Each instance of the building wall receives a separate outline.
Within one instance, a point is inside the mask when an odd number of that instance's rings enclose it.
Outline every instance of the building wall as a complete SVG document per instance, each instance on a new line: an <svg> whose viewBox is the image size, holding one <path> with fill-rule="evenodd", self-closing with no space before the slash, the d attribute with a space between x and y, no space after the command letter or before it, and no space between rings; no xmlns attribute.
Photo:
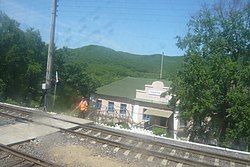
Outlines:
<svg viewBox="0 0 250 167"><path fill-rule="evenodd" d="M120 111L120 105L122 104L126 104L127 106L126 114L125 116L132 120L134 124L142 124L149 121L143 119L143 112L147 109L151 108L160 109L170 109L166 106L169 102L171 96L170 95L164 96L166 97L161 97L162 93L167 92L168 92L170 88L168 87L164 87L164 86L163 82L159 81L155 81L150 85L145 85L145 89L143 90L136 90L135 95L136 98L134 100L130 99L116 97L101 95L96 95L96 99L101 100L102 102L102 106L100 110L99 110L101 114L106 115L111 115L115 117L117 117L121 116ZM174 124L173 120L173 116L172 116L168 119L167 124L167 126L172 128L176 128L176 121ZM108 112L108 103L110 102L114 102L114 107L115 111L113 112ZM155 124L161 124L162 121L160 117L153 117L152 115L152 122L155 122Z"/></svg>
<svg viewBox="0 0 250 167"><path fill-rule="evenodd" d="M156 102L168 103L171 97L170 95L164 96L166 97L161 97L161 94L165 92L169 92L170 87L164 87L164 86L163 82L159 81L156 81L151 84L153 85L145 85L145 90L136 90L136 99L140 99L147 100L151 101Z"/></svg>
<svg viewBox="0 0 250 167"><path fill-rule="evenodd" d="M131 110L132 112L131 111L132 115L133 121L136 123L140 122L140 118L139 117L140 113L139 108L140 107L139 104L135 104L134 106L133 104L133 110Z"/></svg>
<svg viewBox="0 0 250 167"><path fill-rule="evenodd" d="M139 108L137 118L138 116L138 122L136 123L143 123L148 121L149 120L144 120L143 117L143 113L144 109L148 109L149 108L141 104L139 104Z"/></svg>
<svg viewBox="0 0 250 167"><path fill-rule="evenodd" d="M127 116L131 116L132 106L132 104L127 102L121 101L116 101L113 99L109 99L108 97L106 98L99 98L97 99L102 101L102 106L100 110L104 112L105 113L109 113L121 115L123 115L125 114L121 114L120 112L120 108L121 104L126 104L126 113L125 115ZM109 102L113 102L114 104L114 112L109 112L108 110L108 106Z"/></svg>
<svg viewBox="0 0 250 167"><path fill-rule="evenodd" d="M125 116L134 121L132 122L136 124L146 121L144 120L143 119L143 111L144 109L148 109L148 107L144 106L142 106L138 103L134 101L129 102L119 101L112 99L108 97L104 98L98 98L96 99L102 101L102 105L100 109L99 110L102 115L113 115L114 117ZM126 109L126 115L120 113L120 105L122 104L126 104L127 108ZM109 112L108 110L108 106L109 102L114 102L114 112ZM133 104L131 103L134 102Z"/></svg>

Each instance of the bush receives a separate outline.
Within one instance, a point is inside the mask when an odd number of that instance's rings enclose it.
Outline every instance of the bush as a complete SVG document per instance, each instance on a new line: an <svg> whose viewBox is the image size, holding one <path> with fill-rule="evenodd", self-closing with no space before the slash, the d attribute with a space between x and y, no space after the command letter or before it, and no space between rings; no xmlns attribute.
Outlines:
<svg viewBox="0 0 250 167"><path fill-rule="evenodd" d="M131 129L128 124L129 123L123 122L117 124L119 125L119 126L124 129Z"/></svg>
<svg viewBox="0 0 250 167"><path fill-rule="evenodd" d="M152 130L153 134L158 135L158 136L169 137L169 133L167 132L166 128L160 127L153 127Z"/></svg>
<svg viewBox="0 0 250 167"><path fill-rule="evenodd" d="M6 99L6 103L7 103L15 105L19 105L19 103L14 100L10 98L8 98Z"/></svg>
<svg viewBox="0 0 250 167"><path fill-rule="evenodd" d="M115 127L115 123L113 122L106 122L105 124L108 126Z"/></svg>

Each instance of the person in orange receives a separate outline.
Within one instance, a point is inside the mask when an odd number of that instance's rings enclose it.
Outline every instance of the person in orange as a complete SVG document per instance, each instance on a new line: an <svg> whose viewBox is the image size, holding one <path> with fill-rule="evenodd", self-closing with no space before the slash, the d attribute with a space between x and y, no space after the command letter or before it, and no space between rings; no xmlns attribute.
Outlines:
<svg viewBox="0 0 250 167"><path fill-rule="evenodd" d="M79 109L80 107L80 111L79 116L81 118L85 118L85 116L88 106L87 99L86 101L85 97L82 97L82 99L78 106Z"/></svg>

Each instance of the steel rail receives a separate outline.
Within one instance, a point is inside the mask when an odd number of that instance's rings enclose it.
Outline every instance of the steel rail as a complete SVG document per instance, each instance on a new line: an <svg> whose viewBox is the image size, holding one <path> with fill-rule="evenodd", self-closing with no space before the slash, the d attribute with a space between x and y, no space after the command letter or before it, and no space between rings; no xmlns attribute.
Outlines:
<svg viewBox="0 0 250 167"><path fill-rule="evenodd" d="M168 144L158 141L157 142L153 140L143 138L141 138L145 141L152 143L152 141L155 143L153 144L161 145L165 147L167 146L169 148L177 149L181 150L195 154L201 154L205 156L208 156L212 158L218 158L219 160L223 160L231 162L233 158L233 162L240 164L247 165L245 166L249 165L250 161L248 160L243 159L226 155L221 156L223 155L217 153L213 153L209 152L209 153L204 152L195 150L196 149L188 148L184 148L181 146L173 144ZM57 118L52 117L54 116L47 116L53 119L59 120L67 122L76 124L83 128L92 128L93 126L91 125L85 125L71 121L68 121L63 119ZM35 122L32 120L24 118L17 117L13 115L9 115L12 117L16 117L18 119L22 119L26 121L30 121L36 123L41 124L62 130L66 130L59 127L54 126L45 124L43 123ZM101 131L105 131L107 133L111 133L118 136L121 135L125 135L122 133L115 132L105 129L101 128ZM126 137L132 137L134 141L135 139L135 136L128 134L126 134ZM13 107L16 111L17 110L19 109L17 107ZM46 116L45 115L45 114L37 113L40 115ZM99 128L95 127L95 130ZM5 105L5 108L9 108L10 107L6 107ZM74 132L70 131L72 132L70 133L76 133ZM136 137L136 138L140 138L141 137ZM211 164L208 165L211 166ZM77 128L79 127L74 127ZM25 112L27 112L26 110ZM7 113L6 115L8 115ZM116 144L118 144L117 142ZM149 151L148 149L147 151ZM145 150L144 151L145 153Z"/></svg>
<svg viewBox="0 0 250 167"><path fill-rule="evenodd" d="M174 144L170 144L159 141L156 141L152 139L144 138L143 138L139 136L135 137L134 135L130 134L126 134L126 138L130 138L134 140L138 140L138 141L142 140L148 143L156 145L160 147L163 147L172 149L176 149L176 151L180 151L192 153L196 155L204 155L204 157L217 158L220 160L222 160L230 162L232 161L239 164L246 165L250 165L250 160L241 159L239 158L226 155L222 155L218 153L208 152L204 152L191 148L181 146ZM120 136L124 135L122 132L120 133L116 131L116 132L102 128L101 130L108 134L110 134ZM84 126L79 126L86 129L95 130L98 128L91 125L86 125Z"/></svg>
<svg viewBox="0 0 250 167"><path fill-rule="evenodd" d="M30 119L20 117L12 115L9 115L5 113L2 114L19 119L35 123L37 124L44 125L55 128L59 129L61 131L67 132L73 134L87 137L93 139L102 143L108 143L108 144L126 149L132 150L133 146L126 145L126 144L113 141L102 138L97 137L81 133L79 133L69 129L66 129L59 127L39 122L36 122ZM137 149L141 151L145 154L146 151L146 155L155 156L159 158L163 158L168 159L174 162L180 162L180 161L191 166L196 166L192 164L194 163L194 162L188 159L176 157L171 155L168 155L152 151L147 150L145 149L139 148ZM201 162L197 162L199 167L200 166L205 166L203 165L205 164L201 165L203 164Z"/></svg>
<svg viewBox="0 0 250 167"><path fill-rule="evenodd" d="M39 165L46 167L59 167L58 165L48 162L45 161L41 159L33 157L23 152L18 151L8 146L4 145L0 143L0 150L4 151L8 153L23 159L27 160L36 164Z"/></svg>

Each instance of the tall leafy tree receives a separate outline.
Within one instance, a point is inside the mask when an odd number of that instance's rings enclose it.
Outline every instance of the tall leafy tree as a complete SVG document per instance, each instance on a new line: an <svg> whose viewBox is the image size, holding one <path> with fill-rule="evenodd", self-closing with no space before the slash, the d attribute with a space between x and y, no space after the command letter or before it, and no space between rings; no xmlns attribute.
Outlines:
<svg viewBox="0 0 250 167"><path fill-rule="evenodd" d="M25 99L28 99L28 101L35 100L37 101L40 97L39 97L41 93L41 84L44 78L45 68L46 66L47 48L46 44L42 41L39 31L36 31L31 28L32 29L27 29L25 33L24 32L25 38L23 49L24 55L26 63L23 67L25 71L23 77L25 79L23 82L24 86L23 90L25 93Z"/></svg>
<svg viewBox="0 0 250 167"><path fill-rule="evenodd" d="M97 87L97 84L93 78L86 73L86 64L80 63L65 63L61 69L59 79L60 77L60 80L58 86L58 90L56 108L59 109L68 109L77 102L79 102L81 96L89 97L90 94L94 92Z"/></svg>
<svg viewBox="0 0 250 167"><path fill-rule="evenodd" d="M177 97L180 101L181 114L184 119L193 121L191 140L197 137L202 138L207 131L209 129L214 138L218 140L220 145L227 144L233 144L239 142L239 140L244 140L250 143L250 110L249 106L250 102L249 95L250 84L249 79L250 53L250 1L228 0L230 1L221 1L217 4L211 7L207 6L203 7L196 16L192 17L188 24L188 33L184 38L178 37L178 46L186 51L183 71L179 73L173 89ZM208 117L212 119L209 122L205 121Z"/></svg>
<svg viewBox="0 0 250 167"><path fill-rule="evenodd" d="M74 62L69 61L71 55L68 48L64 47L65 48L58 49L55 51L55 55L53 58L53 72L54 74L56 70L59 74L59 78L58 87L56 98L55 109L61 109L59 110L68 109L77 102L78 103L81 96L89 97L91 93L93 93L98 86L100 85L94 77L87 72L87 63L83 63L80 61L72 61Z"/></svg>
<svg viewBox="0 0 250 167"><path fill-rule="evenodd" d="M40 35L38 31L31 29L24 31L19 28L19 24L14 20L10 19L5 13L0 12L0 47L1 51L0 56L0 79L1 95L4 100L10 98L20 103L24 103L28 106L34 100L36 101L38 98L41 90L41 86L45 64L46 58L46 52L47 48L45 44L42 40Z"/></svg>
<svg viewBox="0 0 250 167"><path fill-rule="evenodd" d="M7 102L13 102L28 106L34 106L34 104L38 104L42 96L42 89L41 84L44 83L46 67L47 50L47 45L42 40L39 31L30 28L24 31L19 28L19 23L11 19L4 13L0 12L0 47L1 51L0 56L0 100L7 100ZM58 86L57 97L57 102L59 107L63 106L67 108L82 95L88 96L94 91L97 86L97 83L93 77L87 74L86 69L86 64L78 62L71 63L67 63L69 55L68 48L56 49L53 58L53 67L52 88L50 91L51 95L53 92L54 77L55 71L59 72L60 81Z"/></svg>

